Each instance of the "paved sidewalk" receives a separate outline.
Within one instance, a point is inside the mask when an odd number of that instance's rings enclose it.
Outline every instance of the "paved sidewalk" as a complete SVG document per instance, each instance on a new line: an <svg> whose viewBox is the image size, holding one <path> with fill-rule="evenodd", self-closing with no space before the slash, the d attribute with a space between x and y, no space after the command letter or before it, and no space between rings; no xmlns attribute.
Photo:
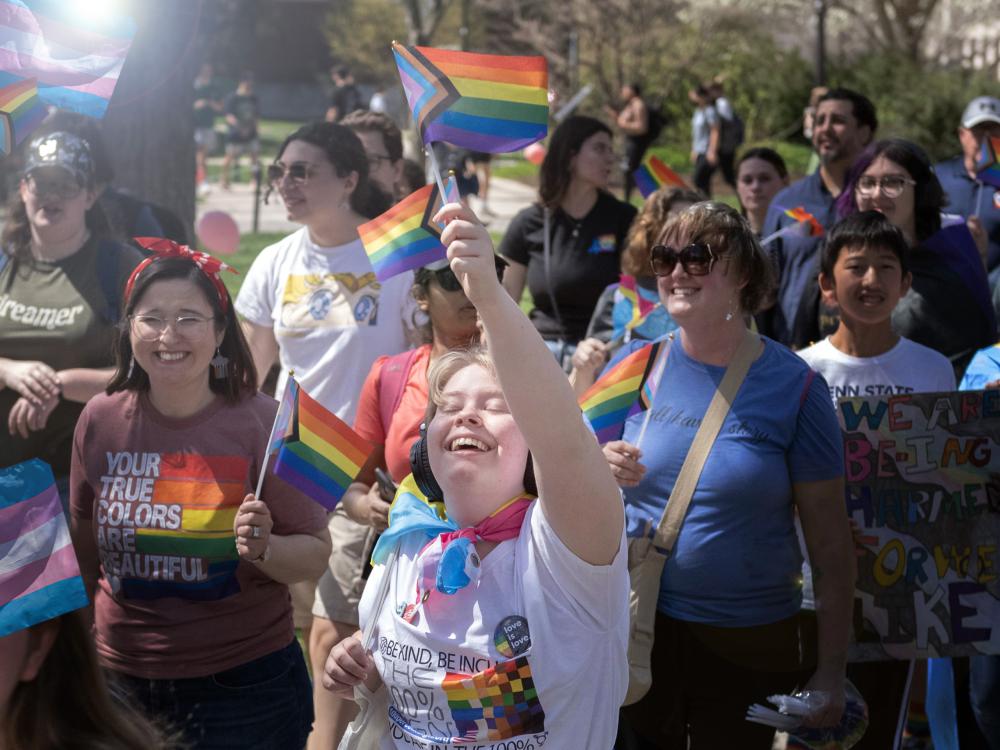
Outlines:
<svg viewBox="0 0 1000 750"><path fill-rule="evenodd" d="M484 220L491 232L503 233L516 213L530 204L536 197L536 190L532 187L513 180L495 177L491 180L489 205L494 215L480 213L480 218ZM210 192L200 198L196 208L196 220L204 213L210 211L224 211L234 218L242 234L251 233L253 228L254 194L252 183L234 183L226 191L216 184L212 184ZM261 201L259 207L258 232L290 233L300 226L288 220L279 196L273 193L267 206ZM475 197L472 202L474 210L479 211L480 206ZM265 194L262 186L261 198Z"/></svg>

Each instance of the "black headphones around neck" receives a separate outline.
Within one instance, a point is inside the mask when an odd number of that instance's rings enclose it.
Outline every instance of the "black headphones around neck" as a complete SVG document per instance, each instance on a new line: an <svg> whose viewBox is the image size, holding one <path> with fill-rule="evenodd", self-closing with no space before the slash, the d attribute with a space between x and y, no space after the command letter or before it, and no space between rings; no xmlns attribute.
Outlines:
<svg viewBox="0 0 1000 750"><path fill-rule="evenodd" d="M433 475L429 460L427 444L427 422L421 422L419 430L419 438L412 444L410 452L410 464L412 475L417 486L429 501L443 501L443 491ZM534 474L532 457L529 451L527 459L523 483L526 492L534 496L538 496L537 485Z"/></svg>

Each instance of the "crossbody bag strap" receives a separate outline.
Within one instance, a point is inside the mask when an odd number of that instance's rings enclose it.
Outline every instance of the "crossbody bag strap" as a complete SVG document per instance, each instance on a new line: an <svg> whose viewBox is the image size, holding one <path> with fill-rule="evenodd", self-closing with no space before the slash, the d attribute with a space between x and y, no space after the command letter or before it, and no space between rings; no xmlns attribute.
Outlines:
<svg viewBox="0 0 1000 750"><path fill-rule="evenodd" d="M553 313L560 328L563 337L565 336L566 328L559 310L552 284L550 267L551 250L550 217L551 213L549 208L543 206L543 267L547 292L548 292Z"/></svg>
<svg viewBox="0 0 1000 750"><path fill-rule="evenodd" d="M724 422L759 348L760 338L748 330L744 339L725 372L722 380L715 392L699 428L686 456L655 534L654 545L668 552L673 548L708 455Z"/></svg>

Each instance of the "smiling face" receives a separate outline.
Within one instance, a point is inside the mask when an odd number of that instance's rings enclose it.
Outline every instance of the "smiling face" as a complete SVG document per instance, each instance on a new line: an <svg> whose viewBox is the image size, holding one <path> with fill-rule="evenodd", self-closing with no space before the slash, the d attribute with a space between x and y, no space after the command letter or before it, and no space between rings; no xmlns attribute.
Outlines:
<svg viewBox="0 0 1000 750"><path fill-rule="evenodd" d="M862 196L856 188L855 199L859 211L875 210L883 214L892 224L901 229L911 244L915 241L915 187L912 183L912 176L905 168L881 155L874 160L864 172L861 178L869 178L880 183L885 178L896 178L904 180L901 192L893 197L887 196L884 187L880 187L872 192Z"/></svg>
<svg viewBox="0 0 1000 750"><path fill-rule="evenodd" d="M209 368L216 349L221 344L224 334L221 321L212 320L215 312L202 290L191 281L177 278L152 282L135 304L131 315L130 341L135 361L148 374L151 394L161 396L171 393L184 394L187 399L205 398L209 392ZM163 331L154 339L154 330L159 326ZM165 329L156 319L167 322ZM186 318L185 322L178 323L177 318Z"/></svg>
<svg viewBox="0 0 1000 750"><path fill-rule="evenodd" d="M58 166L47 166L34 169L20 181L19 191L32 229L44 242L55 243L68 240L84 230L86 213L97 199L96 192L81 187L72 173Z"/></svg>
<svg viewBox="0 0 1000 750"><path fill-rule="evenodd" d="M479 365L471 364L464 367L453 374L441 390L440 402L427 430L428 454L433 474L443 489L449 516L462 526L475 524L490 514L503 502L524 491L524 475L528 454L527 445L510 412L499 385L488 371ZM463 488L472 488L463 494Z"/></svg>
<svg viewBox="0 0 1000 750"><path fill-rule="evenodd" d="M276 164L285 168L287 174L272 184L284 202L288 219L308 226L328 221L332 211L348 205L352 193L357 184L357 174L352 172L345 177L338 176L322 148L304 141L294 140L287 145ZM287 172L288 168L297 164L305 165L307 178L303 181L293 179Z"/></svg>
<svg viewBox="0 0 1000 750"><path fill-rule="evenodd" d="M729 272L729 260L721 256L721 248L710 246L717 259L708 275L693 275L684 270L682 263L678 262L669 275L657 277L659 297L666 310L682 326L725 322L727 314L733 313L734 319L739 315L739 293L741 286ZM690 239L685 236L674 238L663 243L680 251L690 243Z"/></svg>
<svg viewBox="0 0 1000 750"><path fill-rule="evenodd" d="M820 286L824 301L829 306L839 308L841 320L872 325L883 323L890 318L893 310L900 299L910 289L910 273L903 273L899 258L890 249L876 246L851 246L842 248L833 269L832 278L821 273Z"/></svg>
<svg viewBox="0 0 1000 750"><path fill-rule="evenodd" d="M854 160L871 138L871 127L860 125L854 115L852 102L848 100L831 99L820 102L816 109L813 130L813 145L822 163L826 165L845 162L849 164Z"/></svg>
<svg viewBox="0 0 1000 750"><path fill-rule="evenodd" d="M427 284L426 291L421 290L422 294L417 299L418 305L429 317L434 335L449 346L450 342L468 342L477 335L477 312L475 306L470 302L461 288L454 291L449 291L442 287L435 274Z"/></svg>
<svg viewBox="0 0 1000 750"><path fill-rule="evenodd" d="M739 166L737 178L737 190L740 203L748 213L766 212L773 198L787 183L787 178L782 178L773 164L764 159L752 157L743 161Z"/></svg>
<svg viewBox="0 0 1000 750"><path fill-rule="evenodd" d="M602 131L594 134L583 142L578 153L571 160L570 167L573 178L589 184L598 189L606 188L608 184L615 166L615 157L611 137L606 133Z"/></svg>

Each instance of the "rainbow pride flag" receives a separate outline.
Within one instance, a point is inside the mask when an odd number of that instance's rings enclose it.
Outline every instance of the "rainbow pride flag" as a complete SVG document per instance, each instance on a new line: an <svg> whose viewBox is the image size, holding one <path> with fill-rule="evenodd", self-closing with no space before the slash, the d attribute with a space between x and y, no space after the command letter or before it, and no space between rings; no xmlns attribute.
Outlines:
<svg viewBox="0 0 1000 750"><path fill-rule="evenodd" d="M813 237L822 235L824 230L822 226L815 217L815 216L805 210L803 206L799 206L791 209L782 209L784 214L800 224L808 231L808 235Z"/></svg>
<svg viewBox="0 0 1000 750"><path fill-rule="evenodd" d="M544 57L479 54L425 47L405 46L394 42L392 47L404 91L416 125L425 144L436 141L482 152L499 153L518 150L545 137L548 123L548 90L547 63Z"/></svg>
<svg viewBox="0 0 1000 750"><path fill-rule="evenodd" d="M0 637L4 636L86 606L88 601L52 472L48 465L36 458L0 471Z"/></svg>
<svg viewBox="0 0 1000 750"><path fill-rule="evenodd" d="M633 172L634 180L643 197L647 198L654 192L662 187L688 187L684 179L653 154L648 154L638 169Z"/></svg>
<svg viewBox="0 0 1000 750"><path fill-rule="evenodd" d="M446 259L446 250L439 240L443 227L431 220L442 205L437 185L432 184L415 191L381 215L359 227L358 231L377 278L382 282L403 272ZM446 186L446 202L456 202L460 200L454 176L449 176Z"/></svg>
<svg viewBox="0 0 1000 750"><path fill-rule="evenodd" d="M600 444L621 439L627 418L650 408L655 390L655 383L649 383L649 387L645 387L662 346L662 342L654 342L643 347L624 358L605 373L584 393L579 402L586 417L594 430Z"/></svg>
<svg viewBox="0 0 1000 750"><path fill-rule="evenodd" d="M1000 188L1000 137L985 137L978 153L975 168L977 178L979 182Z"/></svg>
<svg viewBox="0 0 1000 750"><path fill-rule="evenodd" d="M47 114L46 108L39 98L35 79L25 79L0 89L0 154L8 154L38 126Z"/></svg>
<svg viewBox="0 0 1000 750"><path fill-rule="evenodd" d="M658 305L646 299L638 292L636 277L621 273L619 289L623 297L629 300L632 306L632 316L625 329L633 329L643 323Z"/></svg>
<svg viewBox="0 0 1000 750"><path fill-rule="evenodd" d="M279 428L287 418L283 431L270 445L278 450L273 473L331 511L363 468L372 449L370 445L341 420L310 396L298 385L293 376L289 376L276 420Z"/></svg>
<svg viewBox="0 0 1000 750"><path fill-rule="evenodd" d="M136 30L136 24L122 12L96 12L81 0L0 0L0 89L27 79L37 79L38 95L42 103L99 118L105 113L117 83Z"/></svg>

